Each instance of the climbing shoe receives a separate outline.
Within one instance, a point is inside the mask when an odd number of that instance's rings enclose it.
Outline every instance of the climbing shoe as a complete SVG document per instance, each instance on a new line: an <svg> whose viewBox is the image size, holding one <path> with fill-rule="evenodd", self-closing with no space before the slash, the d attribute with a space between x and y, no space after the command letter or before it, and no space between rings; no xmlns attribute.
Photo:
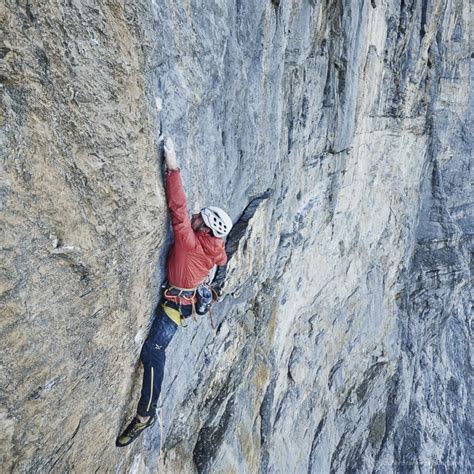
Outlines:
<svg viewBox="0 0 474 474"><path fill-rule="evenodd" d="M146 423L142 423L139 419L135 417L123 432L116 440L116 447L123 447L128 445L134 441L145 429L153 425L156 419L156 414L153 414Z"/></svg>

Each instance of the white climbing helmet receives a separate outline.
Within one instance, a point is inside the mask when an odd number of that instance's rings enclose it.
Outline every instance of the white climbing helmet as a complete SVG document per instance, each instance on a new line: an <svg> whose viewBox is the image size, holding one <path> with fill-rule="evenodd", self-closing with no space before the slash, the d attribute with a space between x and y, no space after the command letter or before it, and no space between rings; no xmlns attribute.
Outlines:
<svg viewBox="0 0 474 474"><path fill-rule="evenodd" d="M214 235L214 236L222 238L228 235L233 225L232 220L226 212L220 208L211 206L201 209L201 215L207 227L211 229Z"/></svg>

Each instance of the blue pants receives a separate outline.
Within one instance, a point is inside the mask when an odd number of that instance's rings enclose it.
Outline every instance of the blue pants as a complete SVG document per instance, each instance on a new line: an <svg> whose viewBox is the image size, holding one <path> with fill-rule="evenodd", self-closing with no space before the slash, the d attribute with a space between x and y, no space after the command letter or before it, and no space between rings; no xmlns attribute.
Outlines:
<svg viewBox="0 0 474 474"><path fill-rule="evenodd" d="M160 302L155 312L155 316L147 338L142 348L140 358L143 364L144 370L143 383L141 393L141 397L138 406L137 413L142 416L152 416L155 412L157 403L161 390L164 372L164 368L166 359L165 351L177 330L178 326L165 313ZM183 317L189 316L191 312L191 307L182 306L180 310Z"/></svg>

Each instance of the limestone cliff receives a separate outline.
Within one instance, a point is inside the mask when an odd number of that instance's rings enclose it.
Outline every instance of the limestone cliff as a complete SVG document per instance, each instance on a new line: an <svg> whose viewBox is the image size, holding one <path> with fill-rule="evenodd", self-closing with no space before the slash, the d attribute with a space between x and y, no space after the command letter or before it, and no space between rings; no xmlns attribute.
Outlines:
<svg viewBox="0 0 474 474"><path fill-rule="evenodd" d="M96 2L89 0L37 2L7 0L2 8L2 169L0 185L2 256L0 270L2 353L1 461L4 472L311 472L469 472L472 468L471 345L473 198L471 185L472 109L470 82L470 5L463 0L281 0ZM157 136L164 131L175 138L191 211L209 203L224 206L239 224L227 247L231 253L224 298L215 308L216 332L205 318L179 331L169 350L162 400L163 433L157 425L131 447L119 451L113 444L120 429L136 408L141 375L138 356L164 273L164 260L170 240Z"/></svg>

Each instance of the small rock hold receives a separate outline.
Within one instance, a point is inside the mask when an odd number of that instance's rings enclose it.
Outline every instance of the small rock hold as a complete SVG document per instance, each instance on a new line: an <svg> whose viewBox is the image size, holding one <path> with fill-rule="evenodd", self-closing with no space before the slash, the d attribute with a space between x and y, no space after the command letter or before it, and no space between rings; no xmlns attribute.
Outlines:
<svg viewBox="0 0 474 474"><path fill-rule="evenodd" d="M52 239L52 242L53 248L58 248L60 243L59 244L59 240L56 235L50 235L50 239Z"/></svg>
<svg viewBox="0 0 474 474"><path fill-rule="evenodd" d="M162 100L161 98L157 96L155 99L156 108L158 112L161 112L162 108Z"/></svg>
<svg viewBox="0 0 474 474"><path fill-rule="evenodd" d="M1 46L3 47L0 47L0 59L4 59L7 54L11 51L11 49L5 46Z"/></svg>

